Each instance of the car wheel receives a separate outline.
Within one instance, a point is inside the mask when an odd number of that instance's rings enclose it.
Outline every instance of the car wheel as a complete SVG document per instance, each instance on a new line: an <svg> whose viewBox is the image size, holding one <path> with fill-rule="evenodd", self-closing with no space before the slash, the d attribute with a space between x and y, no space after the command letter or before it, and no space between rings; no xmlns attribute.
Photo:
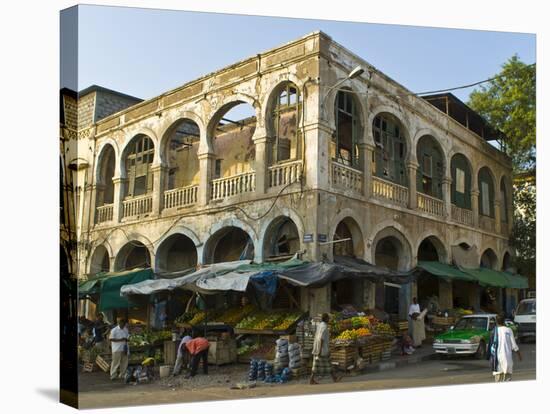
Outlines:
<svg viewBox="0 0 550 414"><path fill-rule="evenodd" d="M476 359L484 359L486 355L487 349L486 350L486 345L484 341L479 342L479 346L475 354Z"/></svg>

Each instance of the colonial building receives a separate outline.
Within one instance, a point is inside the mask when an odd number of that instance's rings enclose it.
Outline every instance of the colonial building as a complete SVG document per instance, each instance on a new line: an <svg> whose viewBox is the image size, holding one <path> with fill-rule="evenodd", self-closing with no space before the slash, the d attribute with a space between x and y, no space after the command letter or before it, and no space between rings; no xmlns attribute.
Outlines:
<svg viewBox="0 0 550 414"><path fill-rule="evenodd" d="M71 267L81 279L101 271L116 271L149 266L159 274L206 264L248 258L261 262L290 257L297 252L306 261L332 260L337 255L354 256L381 267L408 271L420 261L436 261L502 270L509 267L512 253L507 240L512 223L511 160L490 143L500 135L450 93L420 98L323 33L318 32L231 65L145 101L99 87L91 87L75 95L63 90L61 128L64 174L69 174L74 192L68 197L75 214L72 225L77 242ZM316 289L296 289L295 296L301 307L315 313L328 309L331 301L384 308L391 313L404 313L412 296L438 295L443 307L463 302L478 308L483 300L481 288L428 277L406 286L343 281ZM243 119L228 119L224 116L237 105L249 106L254 116Z"/></svg>

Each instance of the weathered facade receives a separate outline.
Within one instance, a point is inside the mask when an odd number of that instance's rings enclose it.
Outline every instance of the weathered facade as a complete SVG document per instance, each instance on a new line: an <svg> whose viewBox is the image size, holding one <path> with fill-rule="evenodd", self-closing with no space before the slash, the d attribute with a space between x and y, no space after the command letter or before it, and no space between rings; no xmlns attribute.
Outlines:
<svg viewBox="0 0 550 414"><path fill-rule="evenodd" d="M479 131L412 93L319 31L205 76L145 102L94 87L77 99L63 96L64 107L61 132L65 171L71 171L78 256L74 256L73 271L82 278L103 270L115 271L151 265L156 272L174 271L201 264L238 259L244 255L260 262L299 253L307 260L332 260L334 255L352 255L378 265L403 270L411 268L420 260L457 261L459 257L499 270L508 267L512 251L507 241L512 222L511 163L508 157L488 143L484 126ZM314 314L327 309L335 296L371 307L399 298L399 309L388 309L402 314L412 296L431 286L377 286L366 281L352 288L341 285L300 291L300 305ZM251 106L256 116L239 121L224 121L224 114L239 104ZM439 300L451 307L461 288L439 281ZM349 79L348 74L358 65L365 69L363 75ZM479 302L479 294L468 292L470 303ZM101 105L109 99L110 110Z"/></svg>

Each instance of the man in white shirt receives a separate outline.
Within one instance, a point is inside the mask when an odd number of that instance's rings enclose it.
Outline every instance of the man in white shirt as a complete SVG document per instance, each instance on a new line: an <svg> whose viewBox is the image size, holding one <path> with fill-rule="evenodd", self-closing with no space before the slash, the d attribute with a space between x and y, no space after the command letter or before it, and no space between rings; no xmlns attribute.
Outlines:
<svg viewBox="0 0 550 414"><path fill-rule="evenodd" d="M113 328L110 332L109 339L111 343L112 353L112 360L110 374L111 380L115 380L117 378L123 378L127 369L128 363L128 356L129 352L128 345L128 340L129 336L128 329L125 327L126 321L121 318L118 321L118 325Z"/></svg>
<svg viewBox="0 0 550 414"><path fill-rule="evenodd" d="M418 303L417 302L416 297L413 297L412 302L409 307L408 314L408 332L410 337L412 337L413 333L413 323L412 325L413 318L413 314L416 313L420 313L420 307Z"/></svg>

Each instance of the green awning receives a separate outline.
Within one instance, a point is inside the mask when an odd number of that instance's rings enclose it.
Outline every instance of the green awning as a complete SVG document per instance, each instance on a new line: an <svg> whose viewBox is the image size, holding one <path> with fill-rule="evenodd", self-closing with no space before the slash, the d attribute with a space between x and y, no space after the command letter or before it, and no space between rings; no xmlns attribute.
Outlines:
<svg viewBox="0 0 550 414"><path fill-rule="evenodd" d="M506 272L504 272L508 278L510 283L510 288L525 289L529 287L527 278L518 274L514 274Z"/></svg>
<svg viewBox="0 0 550 414"><path fill-rule="evenodd" d="M100 293L101 289L101 284L104 279L106 279L106 273L102 272L95 275L91 277L87 280L79 284L78 288L78 292L79 298L82 298Z"/></svg>
<svg viewBox="0 0 550 414"><path fill-rule="evenodd" d="M130 285L144 281L144 280L153 279L154 275L153 270L149 268L147 269L137 269L121 272L111 272L101 274L106 277L102 279L99 306L99 310L102 311L119 308L125 308L135 304L128 298L120 295L120 288L124 285Z"/></svg>
<svg viewBox="0 0 550 414"><path fill-rule="evenodd" d="M515 288L522 289L528 287L527 279L521 276L512 274L507 272L498 271L486 268L470 269L461 268L461 270L475 277L480 285L485 286L490 286L504 288Z"/></svg>
<svg viewBox="0 0 550 414"><path fill-rule="evenodd" d="M464 272L453 266L435 261L418 261L418 266L427 272L435 276L437 276L447 280L447 281L460 280L473 282L477 282L477 279L473 276L469 274Z"/></svg>
<svg viewBox="0 0 550 414"><path fill-rule="evenodd" d="M485 268L470 269L461 267L457 268L453 266L435 261L420 261L417 266L433 275L444 278L449 281L456 280L461 280L478 283L482 286L489 286L505 288L512 288L523 289L528 288L528 281L525 277L506 272L503 272Z"/></svg>

